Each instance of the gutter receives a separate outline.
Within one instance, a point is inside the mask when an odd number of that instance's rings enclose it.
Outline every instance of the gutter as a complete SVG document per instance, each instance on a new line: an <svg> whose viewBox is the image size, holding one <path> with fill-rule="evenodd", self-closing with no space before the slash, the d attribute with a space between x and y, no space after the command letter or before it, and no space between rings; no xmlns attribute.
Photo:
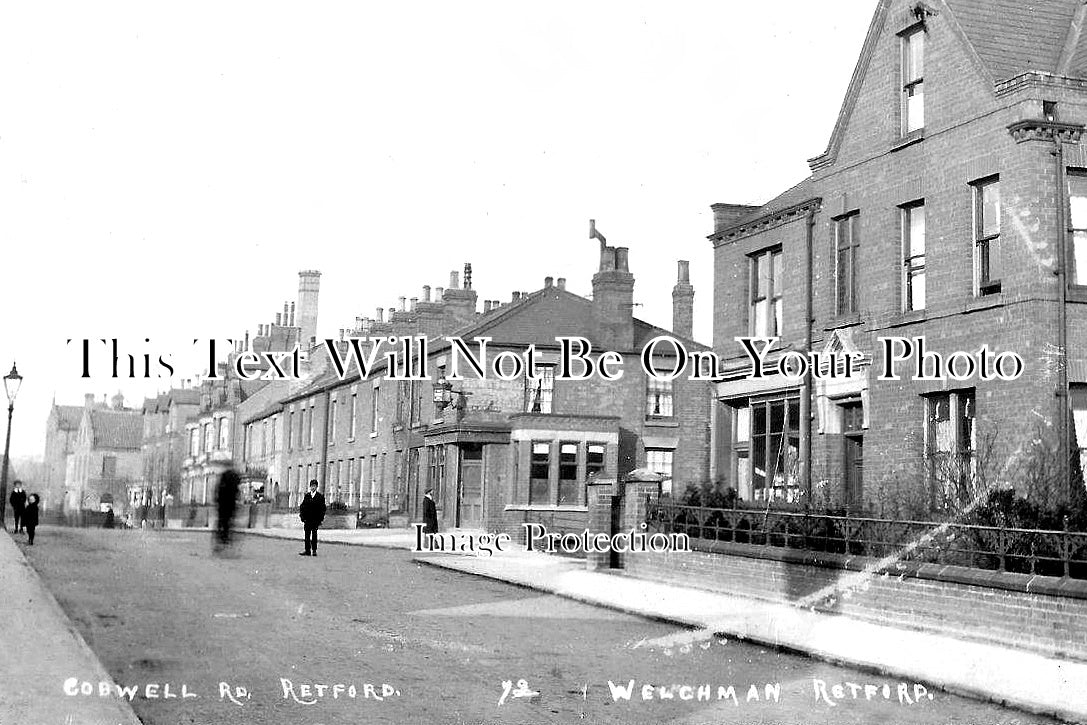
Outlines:
<svg viewBox="0 0 1087 725"><path fill-rule="evenodd" d="M805 374L802 386L803 393L800 400L800 473L801 485L806 493L810 506L812 491L811 468L811 441L812 423L811 419L812 389L812 372L810 364ZM815 216L816 210L813 206L807 211L806 226L805 270L805 336L804 349L810 354L812 350L813 334L813 255Z"/></svg>
<svg viewBox="0 0 1087 725"><path fill-rule="evenodd" d="M1067 364L1068 360L1067 347L1067 240L1069 223L1065 200L1065 165L1063 153L1063 144L1060 134L1054 134L1057 187L1056 191L1057 207L1058 262L1056 272L1058 283L1058 384L1056 394L1058 405L1060 473L1061 481L1067 482L1069 477L1070 450L1069 439L1069 390Z"/></svg>

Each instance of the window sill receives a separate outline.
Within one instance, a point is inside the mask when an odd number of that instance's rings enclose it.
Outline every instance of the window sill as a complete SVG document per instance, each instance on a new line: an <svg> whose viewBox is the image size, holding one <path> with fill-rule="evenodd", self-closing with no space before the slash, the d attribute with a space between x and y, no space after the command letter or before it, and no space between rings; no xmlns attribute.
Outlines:
<svg viewBox="0 0 1087 725"><path fill-rule="evenodd" d="M582 512L588 512L588 507L584 505L561 505L539 504L511 504L504 507L504 511L523 511L527 512L538 511Z"/></svg>
<svg viewBox="0 0 1087 725"><path fill-rule="evenodd" d="M862 321L859 313L851 313L833 317L828 320L823 327L825 331L854 326L861 324Z"/></svg>
<svg viewBox="0 0 1087 725"><path fill-rule="evenodd" d="M902 312L894 316L888 323L888 327L894 327L912 324L920 322L924 322L927 318L927 311L923 309L919 310L914 310L906 312Z"/></svg>
<svg viewBox="0 0 1087 725"><path fill-rule="evenodd" d="M921 128L904 135L892 144L890 151L895 152L913 145L924 140L924 128Z"/></svg>
<svg viewBox="0 0 1087 725"><path fill-rule="evenodd" d="M672 416L664 417L647 416L645 420L646 425L669 428L679 428L679 423Z"/></svg>
<svg viewBox="0 0 1087 725"><path fill-rule="evenodd" d="M1006 302L1002 291L973 297L966 300L963 307L963 312L966 313L990 309L1003 306Z"/></svg>

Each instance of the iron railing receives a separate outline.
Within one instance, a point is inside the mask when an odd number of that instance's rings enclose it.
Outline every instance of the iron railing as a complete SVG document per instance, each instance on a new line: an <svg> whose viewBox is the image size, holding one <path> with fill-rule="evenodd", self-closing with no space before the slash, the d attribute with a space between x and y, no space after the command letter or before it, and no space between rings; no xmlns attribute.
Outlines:
<svg viewBox="0 0 1087 725"><path fill-rule="evenodd" d="M876 558L892 557L896 561L943 564L1007 572L1087 579L1087 536L1086 532L991 527L966 524L881 519L748 509L724 509L675 505L664 502L649 502L646 524L651 531L688 534L695 550L716 550L715 541Z"/></svg>

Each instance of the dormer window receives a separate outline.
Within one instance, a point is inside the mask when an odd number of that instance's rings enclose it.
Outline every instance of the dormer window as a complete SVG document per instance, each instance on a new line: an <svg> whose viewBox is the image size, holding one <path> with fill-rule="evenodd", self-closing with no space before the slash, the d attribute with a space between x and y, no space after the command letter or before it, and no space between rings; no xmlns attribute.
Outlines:
<svg viewBox="0 0 1087 725"><path fill-rule="evenodd" d="M902 35L902 59L901 63L902 73L902 134L906 135L921 130L925 126L924 111L924 25L918 25Z"/></svg>

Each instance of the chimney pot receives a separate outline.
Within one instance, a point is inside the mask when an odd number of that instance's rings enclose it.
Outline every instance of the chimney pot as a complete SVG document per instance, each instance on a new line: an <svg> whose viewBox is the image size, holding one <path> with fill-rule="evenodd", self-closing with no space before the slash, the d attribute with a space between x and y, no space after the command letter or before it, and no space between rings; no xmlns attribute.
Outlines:
<svg viewBox="0 0 1087 725"><path fill-rule="evenodd" d="M553 285L553 277L549 276L546 276L544 280L544 284L545 288L551 288Z"/></svg>
<svg viewBox="0 0 1087 725"><path fill-rule="evenodd" d="M277 326L281 326L282 324L282 313L277 312L275 316L275 325Z"/></svg>
<svg viewBox="0 0 1087 725"><path fill-rule="evenodd" d="M444 297L444 289L441 287L436 287L435 292L435 297L437 302L442 302Z"/></svg>
<svg viewBox="0 0 1087 725"><path fill-rule="evenodd" d="M629 249L626 247L617 247L615 250L615 268L617 271L628 272Z"/></svg>
<svg viewBox="0 0 1087 725"><path fill-rule="evenodd" d="M338 331L338 339L343 342L345 335L345 329L341 327Z"/></svg>
<svg viewBox="0 0 1087 725"><path fill-rule="evenodd" d="M413 312L416 311L418 301L418 297L413 297L409 299L410 305L409 309Z"/></svg>
<svg viewBox="0 0 1087 725"><path fill-rule="evenodd" d="M556 284L559 289L565 290L566 282L565 278L560 277L556 280Z"/></svg>
<svg viewBox="0 0 1087 725"><path fill-rule="evenodd" d="M380 323L384 321L384 308L380 307L376 307L376 321Z"/></svg>
<svg viewBox="0 0 1087 725"><path fill-rule="evenodd" d="M459 289L459 273L456 271L451 271L450 274L449 285L449 289Z"/></svg>
<svg viewBox="0 0 1087 725"><path fill-rule="evenodd" d="M489 300L484 300L483 307L483 313L486 314L490 312L491 308L491 301Z"/></svg>
<svg viewBox="0 0 1087 725"><path fill-rule="evenodd" d="M399 311L406 311L406 297L401 295L398 299L399 305Z"/></svg>
<svg viewBox="0 0 1087 725"><path fill-rule="evenodd" d="M472 289L472 267L471 263L467 262L464 265L464 289Z"/></svg>
<svg viewBox="0 0 1087 725"><path fill-rule="evenodd" d="M515 290L512 294L512 302L516 302L520 300L521 296L520 292L516 291Z"/></svg>
<svg viewBox="0 0 1087 725"><path fill-rule="evenodd" d="M423 285L423 301L427 303L431 302L431 287L428 285Z"/></svg>
<svg viewBox="0 0 1087 725"><path fill-rule="evenodd" d="M689 283L689 260L678 260L678 274L677 281L681 283Z"/></svg>

